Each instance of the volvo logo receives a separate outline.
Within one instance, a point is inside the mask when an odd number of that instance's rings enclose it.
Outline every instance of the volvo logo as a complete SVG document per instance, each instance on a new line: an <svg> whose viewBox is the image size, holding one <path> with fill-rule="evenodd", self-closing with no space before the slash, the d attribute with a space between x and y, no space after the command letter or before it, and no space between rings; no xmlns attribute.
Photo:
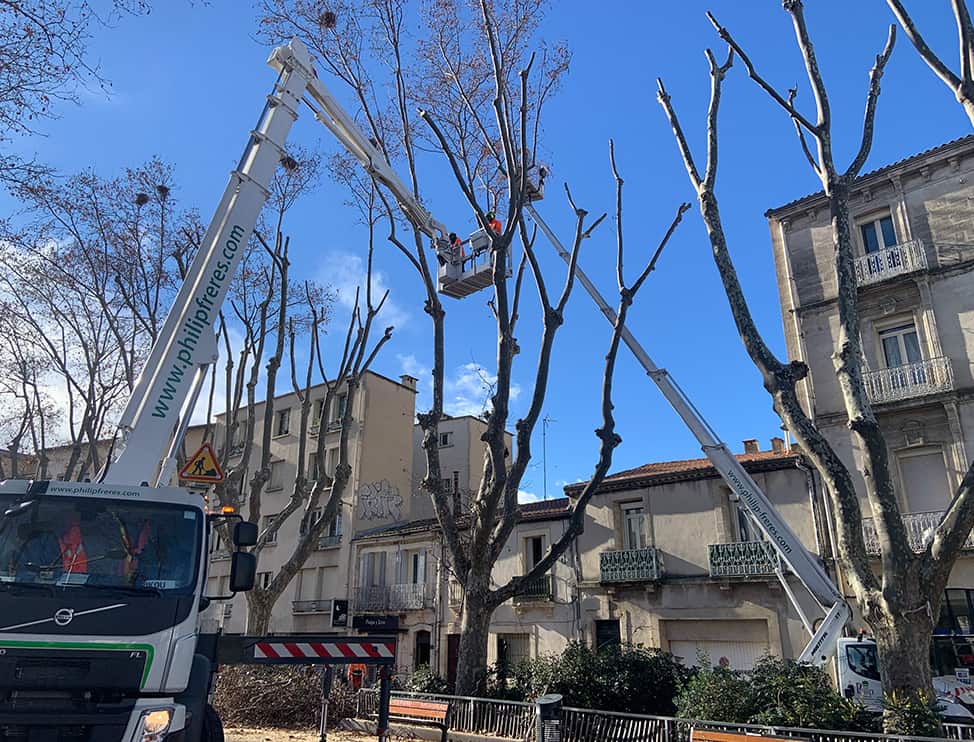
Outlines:
<svg viewBox="0 0 974 742"><path fill-rule="evenodd" d="M57 625L62 627L70 624L74 617L75 611L71 608L61 608L54 615L54 620Z"/></svg>

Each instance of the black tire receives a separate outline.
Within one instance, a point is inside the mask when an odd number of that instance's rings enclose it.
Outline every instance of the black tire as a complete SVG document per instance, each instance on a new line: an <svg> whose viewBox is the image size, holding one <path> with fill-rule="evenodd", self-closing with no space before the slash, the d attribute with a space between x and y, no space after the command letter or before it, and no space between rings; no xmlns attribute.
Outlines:
<svg viewBox="0 0 974 742"><path fill-rule="evenodd" d="M224 742L224 732L222 722L216 711L210 704L206 704L204 712L201 742Z"/></svg>

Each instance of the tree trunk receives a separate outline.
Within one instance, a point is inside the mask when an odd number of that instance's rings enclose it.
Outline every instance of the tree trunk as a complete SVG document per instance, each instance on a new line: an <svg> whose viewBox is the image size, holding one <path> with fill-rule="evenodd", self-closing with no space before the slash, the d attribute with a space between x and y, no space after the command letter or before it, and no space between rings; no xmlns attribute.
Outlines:
<svg viewBox="0 0 974 742"><path fill-rule="evenodd" d="M881 621L875 621L871 624L879 655L883 695L887 698L894 693L900 696L916 697L925 690L934 699L930 653L933 629L933 622L926 611L920 610L912 613L888 615ZM916 734L914 729L896 729L896 720L887 713L884 717L884 730L888 733Z"/></svg>
<svg viewBox="0 0 974 742"><path fill-rule="evenodd" d="M486 600L488 591L485 584L482 590L471 590L472 585L468 584L465 599L461 628L458 656L455 694L465 696L482 696L486 689L487 663L487 651L490 620L494 609Z"/></svg>
<svg viewBox="0 0 974 742"><path fill-rule="evenodd" d="M246 593L248 609L248 614L246 628L246 634L253 636L267 635L269 629L269 625L275 600L267 598L264 590L256 589Z"/></svg>

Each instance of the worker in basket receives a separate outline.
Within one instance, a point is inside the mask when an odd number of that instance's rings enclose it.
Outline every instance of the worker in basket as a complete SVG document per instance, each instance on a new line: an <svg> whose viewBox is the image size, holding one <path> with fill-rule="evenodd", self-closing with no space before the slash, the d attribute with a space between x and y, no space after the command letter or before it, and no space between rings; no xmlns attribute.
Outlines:
<svg viewBox="0 0 974 742"><path fill-rule="evenodd" d="M493 211L488 211L485 216L490 231L499 236L502 232L502 224Z"/></svg>
<svg viewBox="0 0 974 742"><path fill-rule="evenodd" d="M466 258L464 249L463 247L464 243L455 232L451 232L449 235L449 240L453 261L458 262L461 266Z"/></svg>

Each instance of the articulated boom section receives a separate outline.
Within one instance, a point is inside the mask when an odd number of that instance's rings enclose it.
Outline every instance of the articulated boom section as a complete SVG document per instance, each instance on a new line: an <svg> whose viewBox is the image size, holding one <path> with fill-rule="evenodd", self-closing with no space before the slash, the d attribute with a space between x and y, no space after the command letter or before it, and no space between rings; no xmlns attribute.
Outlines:
<svg viewBox="0 0 974 742"><path fill-rule="evenodd" d="M783 576L779 577L795 608L812 637L801 656L800 660L821 665L833 655L843 627L852 614L843 596L817 559L806 549L797 536L780 516L766 496L666 371L657 367L645 350L625 326L621 335L622 339L700 444L703 451L720 475L736 494L779 555L826 613L818 629L814 630ZM610 324L615 324L616 314L585 274L576 267L576 278L584 287ZM570 255L530 202L525 209L566 262L570 262Z"/></svg>
<svg viewBox="0 0 974 742"><path fill-rule="evenodd" d="M435 241L447 239L447 229L420 204L411 191L391 168L380 150L361 130L349 116L320 79L315 76L308 81L307 93L313 101L304 100L316 117L360 163L369 175L387 188L394 196L410 222Z"/></svg>
<svg viewBox="0 0 974 742"><path fill-rule="evenodd" d="M268 61L281 73L217 208L194 261L179 292L120 420L121 440L120 451L105 476L106 482L130 484L169 482L174 470L174 452L189 420L208 367L218 356L213 328L226 297L228 288L265 202L289 132L297 116L297 109L313 72L307 51L299 41L275 50Z"/></svg>

